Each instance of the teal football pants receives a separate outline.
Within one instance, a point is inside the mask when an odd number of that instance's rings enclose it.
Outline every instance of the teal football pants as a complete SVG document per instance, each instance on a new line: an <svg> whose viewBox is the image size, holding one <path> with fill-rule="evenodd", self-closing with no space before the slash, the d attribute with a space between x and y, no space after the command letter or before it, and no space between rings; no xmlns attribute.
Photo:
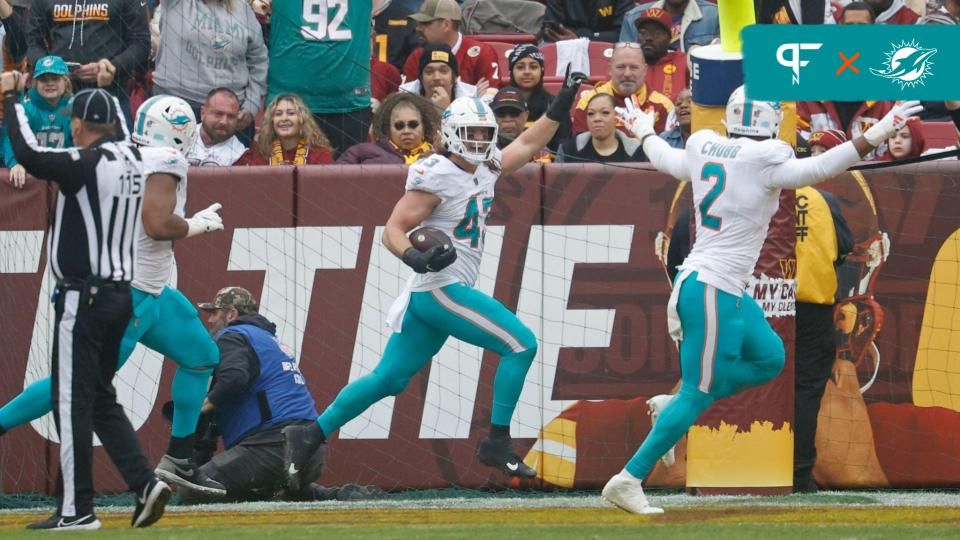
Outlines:
<svg viewBox="0 0 960 540"><path fill-rule="evenodd" d="M694 271L682 283L677 307L684 338L680 341L681 387L674 399L662 410L651 431L625 468L634 477L642 479L646 477L658 459L680 440L703 412L715 401L772 380L782 371L785 359L784 344L768 323L762 310L753 298L745 293L738 297L696 280L698 274Z"/></svg>
<svg viewBox="0 0 960 540"><path fill-rule="evenodd" d="M392 334L379 363L372 372L354 381L343 388L334 401L317 419L324 433L329 436L382 398L403 392L412 376L421 370L441 348L449 336L494 352L501 356L494 382L491 425L509 426L527 373L537 351L536 337L515 315L498 301L475 289L459 283L430 291L412 293L402 324L402 332Z"/></svg>
<svg viewBox="0 0 960 540"><path fill-rule="evenodd" d="M166 287L156 296L131 288L133 314L122 339L118 361L118 369L126 363L138 342L173 360L178 366L171 389L174 404L173 437L185 437L194 433L213 369L219 362L219 350L199 318L197 311L185 296L175 289ZM47 377L36 381L0 409L0 425L7 431L44 415L52 409L51 379Z"/></svg>

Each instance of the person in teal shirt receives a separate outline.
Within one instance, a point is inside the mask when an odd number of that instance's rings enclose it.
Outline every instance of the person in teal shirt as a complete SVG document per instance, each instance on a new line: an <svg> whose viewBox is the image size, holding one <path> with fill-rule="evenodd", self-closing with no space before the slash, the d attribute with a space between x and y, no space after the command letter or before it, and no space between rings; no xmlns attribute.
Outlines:
<svg viewBox="0 0 960 540"><path fill-rule="evenodd" d="M71 122L69 69L63 59L57 56L47 56L39 59L34 66L33 86L26 91L20 100L24 107L27 120L40 145L51 148L63 148L73 146L70 123ZM10 168L10 180L18 189L24 185L26 171L16 160L6 128L4 128L2 140L3 154L6 167Z"/></svg>

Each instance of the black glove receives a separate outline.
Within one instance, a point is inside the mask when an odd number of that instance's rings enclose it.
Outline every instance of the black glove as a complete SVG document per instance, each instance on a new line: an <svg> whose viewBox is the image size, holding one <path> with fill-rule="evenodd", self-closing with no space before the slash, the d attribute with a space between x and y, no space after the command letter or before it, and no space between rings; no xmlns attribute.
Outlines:
<svg viewBox="0 0 960 540"><path fill-rule="evenodd" d="M423 253L412 246L403 253L402 261L418 273L437 272L453 263L457 258L457 254L456 250L452 245L446 249L439 245L435 245Z"/></svg>
<svg viewBox="0 0 960 540"><path fill-rule="evenodd" d="M549 106L545 114L550 119L557 122L562 122L564 118L568 118L570 114L570 110L576 100L581 83L588 78L585 74L578 72L571 72L571 67L568 63L563 85L554 99Z"/></svg>

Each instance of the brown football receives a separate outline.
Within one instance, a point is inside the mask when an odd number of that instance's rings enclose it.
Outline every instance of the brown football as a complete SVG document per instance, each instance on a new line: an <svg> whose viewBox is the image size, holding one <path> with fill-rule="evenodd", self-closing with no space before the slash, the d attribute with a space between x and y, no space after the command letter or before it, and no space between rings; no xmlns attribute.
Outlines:
<svg viewBox="0 0 960 540"><path fill-rule="evenodd" d="M443 249L448 249L452 244L450 238L443 232L437 229L430 227L422 227L410 232L409 239L413 246L419 251L424 252L437 245L443 246Z"/></svg>

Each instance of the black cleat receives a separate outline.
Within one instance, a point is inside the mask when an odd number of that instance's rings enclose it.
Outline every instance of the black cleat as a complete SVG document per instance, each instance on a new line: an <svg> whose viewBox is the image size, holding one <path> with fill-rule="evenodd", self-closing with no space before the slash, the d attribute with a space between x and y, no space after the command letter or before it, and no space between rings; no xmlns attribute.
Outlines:
<svg viewBox="0 0 960 540"><path fill-rule="evenodd" d="M315 478L308 478L313 474L319 474L323 463L323 439L322 432L315 423L311 425L293 425L283 428L281 432L284 438L284 473L286 477L286 492L291 493L298 493ZM319 454L319 461L315 456Z"/></svg>
<svg viewBox="0 0 960 540"><path fill-rule="evenodd" d="M154 476L136 495L136 506L132 518L131 523L133 527L141 528L150 526L161 518L164 512L165 506L171 495L171 489L167 484Z"/></svg>
<svg viewBox="0 0 960 540"><path fill-rule="evenodd" d="M53 515L44 520L30 524L26 528L30 530L54 530L58 531L79 530L95 530L101 528L101 523L93 513L78 518L74 517L62 517L55 512Z"/></svg>
<svg viewBox="0 0 960 540"><path fill-rule="evenodd" d="M509 475L525 478L532 478L536 477L536 471L525 464L521 458L513 451L511 438L495 439L488 436L481 440L477 450L477 456L481 463L496 468Z"/></svg>
<svg viewBox="0 0 960 540"><path fill-rule="evenodd" d="M191 489L207 495L220 496L226 496L226 489L223 484L208 477L190 458L178 459L165 454L161 459L154 471L158 478L166 482Z"/></svg>

